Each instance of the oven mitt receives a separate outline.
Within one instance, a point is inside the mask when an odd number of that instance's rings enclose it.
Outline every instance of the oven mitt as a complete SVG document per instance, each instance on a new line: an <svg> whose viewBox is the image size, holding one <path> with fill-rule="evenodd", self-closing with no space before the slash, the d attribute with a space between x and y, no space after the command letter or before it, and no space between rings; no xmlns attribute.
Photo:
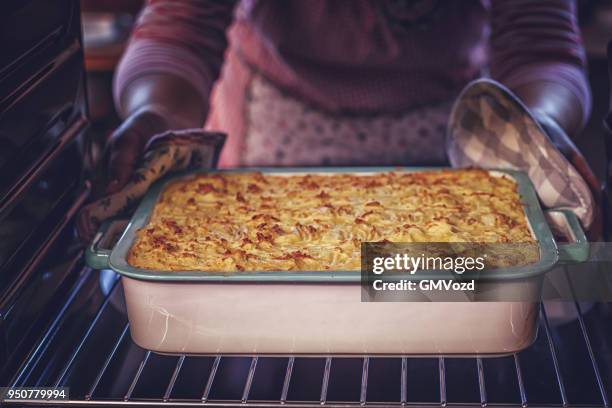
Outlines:
<svg viewBox="0 0 612 408"><path fill-rule="evenodd" d="M589 184L599 184L569 138L552 119L542 118L539 122L514 94L502 85L490 79L480 79L471 83L463 90L452 109L447 133L447 153L452 167L476 166L490 168L507 168L525 171L529 176L543 205L548 208L573 210L585 229L590 229L598 215L598 207L592 190ZM581 173L558 149L570 147L579 160L568 156L572 161L580 164ZM557 134L547 133L544 129Z"/></svg>
<svg viewBox="0 0 612 408"><path fill-rule="evenodd" d="M212 168L216 167L220 153L226 138L225 134L204 131L200 129L169 131L153 137L146 146L142 161L140 165L124 188L117 192L99 199L83 207L78 216L77 229L80 237L85 241L90 241L103 221L117 216L125 212L138 202L154 182L168 173L172 172L202 168Z"/></svg>

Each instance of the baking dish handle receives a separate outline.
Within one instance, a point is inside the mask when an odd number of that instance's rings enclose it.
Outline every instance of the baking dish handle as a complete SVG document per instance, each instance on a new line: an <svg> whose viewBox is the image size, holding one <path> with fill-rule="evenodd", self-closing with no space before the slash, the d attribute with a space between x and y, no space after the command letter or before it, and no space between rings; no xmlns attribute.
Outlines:
<svg viewBox="0 0 612 408"><path fill-rule="evenodd" d="M557 209L550 209L546 211L546 217L549 224L554 231L564 236L568 242L557 242L560 263L574 263L586 261L589 257L589 244L583 229L576 215L571 210Z"/></svg>
<svg viewBox="0 0 612 408"><path fill-rule="evenodd" d="M128 220L124 219L111 219L103 222L91 243L87 248L85 252L85 258L88 266L94 269L105 269L109 268L109 259L115 242L110 242L112 238L117 236L117 231L124 231Z"/></svg>

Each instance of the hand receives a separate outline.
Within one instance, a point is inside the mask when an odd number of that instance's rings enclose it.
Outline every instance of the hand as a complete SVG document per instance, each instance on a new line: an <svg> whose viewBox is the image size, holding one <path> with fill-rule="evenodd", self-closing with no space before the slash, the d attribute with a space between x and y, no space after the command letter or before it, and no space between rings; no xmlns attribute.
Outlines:
<svg viewBox="0 0 612 408"><path fill-rule="evenodd" d="M153 136L167 130L167 121L159 114L150 110L143 109L131 114L113 133L109 139L105 148L103 163L106 167L107 173L106 180L102 180L103 190L97 195L107 195L115 193L126 185L141 158L144 148L149 139Z"/></svg>
<svg viewBox="0 0 612 408"><path fill-rule="evenodd" d="M119 114L126 118L122 125L114 132L107 144L103 162L107 167L108 175L104 181L96 184L104 187L103 191L93 192L95 196L112 194L120 190L128 182L142 155L144 148L151 137L162 132L173 129L184 129L201 127L206 115L207 107L206 102L192 84L184 79L173 75L163 74L149 74L134 80L121 93L118 108Z"/></svg>

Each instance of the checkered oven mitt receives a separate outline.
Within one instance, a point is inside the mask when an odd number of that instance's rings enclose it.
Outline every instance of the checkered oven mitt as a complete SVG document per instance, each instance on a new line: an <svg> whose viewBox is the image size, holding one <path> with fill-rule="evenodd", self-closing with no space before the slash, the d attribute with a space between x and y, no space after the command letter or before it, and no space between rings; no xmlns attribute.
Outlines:
<svg viewBox="0 0 612 408"><path fill-rule="evenodd" d="M163 133L152 138L146 146L142 162L128 183L119 191L111 195L106 196L83 207L78 215L77 228L80 237L85 241L91 240L103 221L121 214L132 207L146 192L154 182L170 172L201 168L212 168L216 167L220 153L226 138L225 134L204 131L200 129L190 129L192 130L171 131Z"/></svg>
<svg viewBox="0 0 612 408"><path fill-rule="evenodd" d="M455 167L475 166L493 168L508 168L522 170L528 174L534 185L541 202L546 208L565 209L573 211L586 229L590 228L596 217L597 208L595 199L589 185L570 161L561 153L529 110L504 86L490 79L480 79L471 83L464 89L455 103L450 116L447 137L447 151L451 165ZM565 134L565 143L571 143ZM556 132L563 132L557 125Z"/></svg>

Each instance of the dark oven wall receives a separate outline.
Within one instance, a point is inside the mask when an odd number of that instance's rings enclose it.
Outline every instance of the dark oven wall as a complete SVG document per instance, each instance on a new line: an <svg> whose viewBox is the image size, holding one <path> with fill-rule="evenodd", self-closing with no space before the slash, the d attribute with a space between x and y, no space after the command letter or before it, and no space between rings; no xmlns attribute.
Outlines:
<svg viewBox="0 0 612 408"><path fill-rule="evenodd" d="M79 247L74 245L73 218L89 191L83 181L83 158L86 144L82 137L87 118L79 1L57 0L5 0L0 3L0 113L0 384L5 384L42 333L77 277L81 259Z"/></svg>

